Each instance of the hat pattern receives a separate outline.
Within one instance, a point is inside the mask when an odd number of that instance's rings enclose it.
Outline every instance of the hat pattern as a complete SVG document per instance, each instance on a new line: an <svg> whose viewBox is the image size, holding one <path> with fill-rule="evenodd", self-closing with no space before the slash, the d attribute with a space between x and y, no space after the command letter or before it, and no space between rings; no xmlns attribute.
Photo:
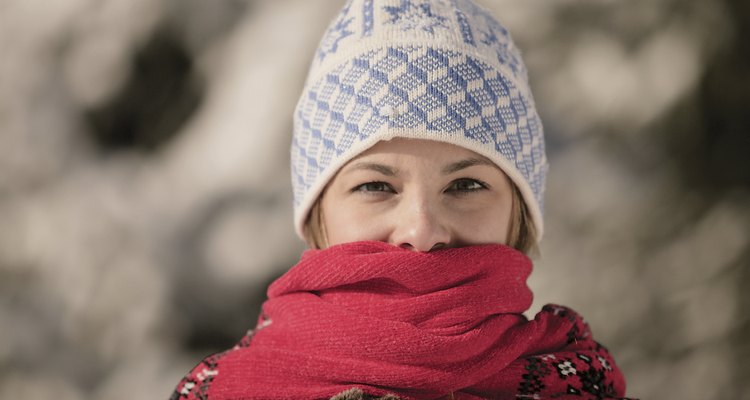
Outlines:
<svg viewBox="0 0 750 400"><path fill-rule="evenodd" d="M438 39L447 37L448 41L454 41L454 33L459 31L462 42L474 47L481 53L494 53L499 64L505 65L516 74L523 74L521 78L525 78L526 71L521 60L520 54L514 46L508 31L493 16L470 0L382 0L377 2L380 6L379 12L383 14L381 24L383 31L395 26L401 32L419 31L427 33ZM375 28L374 17L376 12L374 0L354 1L349 0L324 35L317 53L317 61L311 70L316 70L328 56L337 53L342 41L354 43L372 35ZM353 10L353 3L361 3L359 11ZM347 47L345 42L342 47Z"/></svg>
<svg viewBox="0 0 750 400"><path fill-rule="evenodd" d="M398 25L402 31L407 31L416 29L420 29L433 34L436 27L440 27L446 29L450 28L446 25L447 18L436 13L433 13L429 2L423 2L418 4L408 0L402 0L398 6L384 6L383 9L391 16L387 23Z"/></svg>

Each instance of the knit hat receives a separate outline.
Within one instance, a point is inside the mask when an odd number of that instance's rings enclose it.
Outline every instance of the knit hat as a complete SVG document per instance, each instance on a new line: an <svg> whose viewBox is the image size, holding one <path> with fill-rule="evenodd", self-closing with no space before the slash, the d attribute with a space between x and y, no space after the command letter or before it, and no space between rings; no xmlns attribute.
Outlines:
<svg viewBox="0 0 750 400"><path fill-rule="evenodd" d="M304 239L304 223L312 206L326 185L343 165L378 142L398 137L432 140L454 144L483 155L498 165L517 186L529 210L539 238L543 235L543 195L547 166L542 125L529 87L526 68L508 32L493 16L470 0L349 0L328 28L315 54L304 89L295 110L291 158L295 230Z"/></svg>

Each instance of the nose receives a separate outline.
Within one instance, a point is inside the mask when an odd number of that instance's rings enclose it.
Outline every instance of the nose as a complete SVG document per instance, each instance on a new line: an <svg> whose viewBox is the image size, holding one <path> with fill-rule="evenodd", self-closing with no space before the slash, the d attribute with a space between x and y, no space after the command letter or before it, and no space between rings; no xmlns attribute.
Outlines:
<svg viewBox="0 0 750 400"><path fill-rule="evenodd" d="M414 251L423 252L427 252L447 247L451 240L450 231L445 224L440 212L433 206L424 201L415 201L403 205L401 212L394 215L394 226L391 234L390 243L399 247Z"/></svg>

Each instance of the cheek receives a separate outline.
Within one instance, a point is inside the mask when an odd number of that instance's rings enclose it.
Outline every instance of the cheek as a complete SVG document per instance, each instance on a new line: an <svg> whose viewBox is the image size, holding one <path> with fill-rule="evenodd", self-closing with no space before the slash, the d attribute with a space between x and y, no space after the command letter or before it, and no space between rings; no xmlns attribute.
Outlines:
<svg viewBox="0 0 750 400"><path fill-rule="evenodd" d="M498 212L487 216L483 223L484 233L491 242L507 244L508 234L510 222L509 212Z"/></svg>
<svg viewBox="0 0 750 400"><path fill-rule="evenodd" d="M493 201L478 207L473 212L460 212L455 214L456 217L452 225L454 226L464 241L475 244L484 243L506 243L510 224L512 207L508 202L495 199Z"/></svg>
<svg viewBox="0 0 750 400"><path fill-rule="evenodd" d="M359 206L355 206L344 201L337 202L333 201L328 202L324 201L322 205L323 207L323 219L329 246L344 243L367 240L383 240L382 225L382 220L371 208Z"/></svg>

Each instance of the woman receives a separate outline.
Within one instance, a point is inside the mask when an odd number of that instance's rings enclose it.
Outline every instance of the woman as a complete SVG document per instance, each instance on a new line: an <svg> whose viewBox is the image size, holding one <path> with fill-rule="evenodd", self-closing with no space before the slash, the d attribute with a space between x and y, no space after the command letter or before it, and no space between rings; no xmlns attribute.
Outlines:
<svg viewBox="0 0 750 400"><path fill-rule="evenodd" d="M566 308L549 304L531 322L522 315L531 305L532 295L525 282L532 267L525 253L534 252L543 231L542 202L546 165L543 134L520 56L503 25L469 0L352 0L347 2L322 39L296 110L292 154L296 231L310 245L298 264L270 286L258 325L230 351L208 357L179 383L172 398L245 399L347 399L608 398L624 396L624 380L607 351L592 339L589 329L577 314Z"/></svg>

